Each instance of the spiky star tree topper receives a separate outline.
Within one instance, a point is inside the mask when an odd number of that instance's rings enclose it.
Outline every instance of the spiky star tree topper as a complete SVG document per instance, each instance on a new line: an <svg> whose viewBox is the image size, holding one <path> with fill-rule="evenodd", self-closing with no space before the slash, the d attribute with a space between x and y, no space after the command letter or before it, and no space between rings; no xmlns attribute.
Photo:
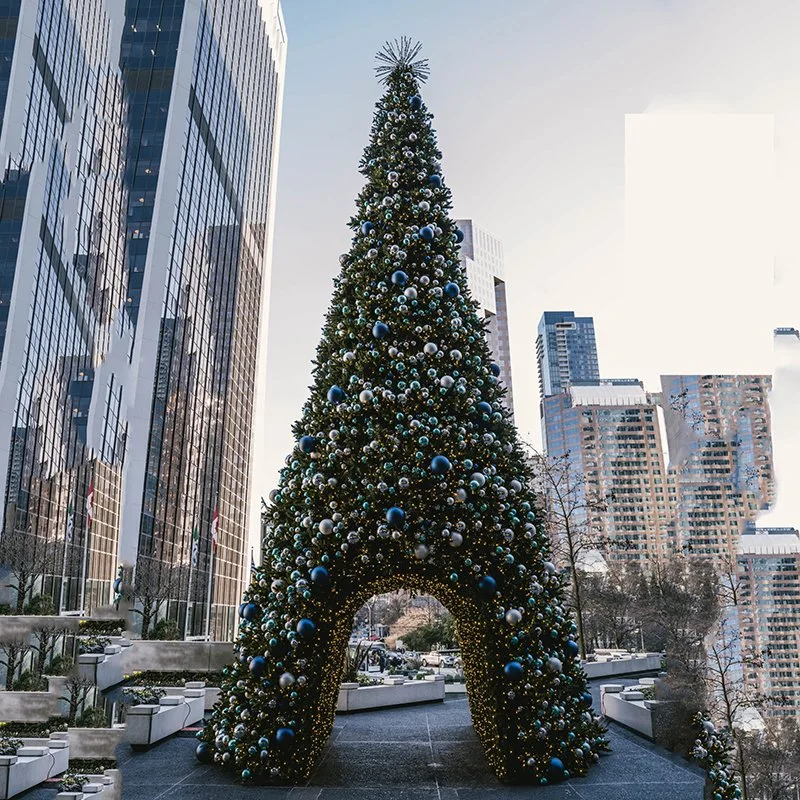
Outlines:
<svg viewBox="0 0 800 800"><path fill-rule="evenodd" d="M243 780L301 781L310 775L332 728L343 662L355 611L373 594L407 586L437 596L453 613L462 650L473 723L491 766L501 779L549 782L585 772L605 744L577 656L576 629L564 604L557 570L548 558L548 542L536 514L525 458L512 423L457 252L462 236L450 218L451 194L442 181L440 155L419 85L428 76L427 62L417 59L419 46L402 39L381 51L379 73L386 85L360 169L367 180L350 223L355 237L342 265L317 354L311 395L294 427L297 446L286 462L268 508L264 559L244 597L235 659L198 749L198 758L229 766Z"/></svg>

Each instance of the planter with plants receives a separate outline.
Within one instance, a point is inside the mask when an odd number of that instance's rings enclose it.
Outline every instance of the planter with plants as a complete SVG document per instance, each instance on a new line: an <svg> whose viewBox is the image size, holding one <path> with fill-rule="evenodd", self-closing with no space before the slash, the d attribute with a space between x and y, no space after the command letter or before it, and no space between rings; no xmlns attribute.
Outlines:
<svg viewBox="0 0 800 800"><path fill-rule="evenodd" d="M37 738L23 739L2 735L0 739L0 800L13 797L66 770L69 762L69 746L66 740L54 738Z"/></svg>
<svg viewBox="0 0 800 800"><path fill-rule="evenodd" d="M59 784L59 792L56 796L56 800L81 800L91 798L95 800L103 800L114 797L116 787L114 773L106 769L95 773L88 772L71 768L68 772L63 775Z"/></svg>
<svg viewBox="0 0 800 800"><path fill-rule="evenodd" d="M124 676L125 685L132 686L152 685L163 688L168 695L181 694L188 683L204 682L206 691L206 705L205 710L211 710L218 698L223 679L222 672L203 672L186 670L181 672L161 671L143 671Z"/></svg>
<svg viewBox="0 0 800 800"><path fill-rule="evenodd" d="M124 670L121 644L113 644L109 637L90 636L80 640L78 647L78 672L81 677L93 682L102 690L122 682L124 675Z"/></svg>
<svg viewBox="0 0 800 800"><path fill-rule="evenodd" d="M402 676L390 676L378 682L367 676L356 675L356 680L341 683L337 705L337 713L346 713L385 707L444 701L445 687L444 675L431 675L416 676L420 679L407 680Z"/></svg>
<svg viewBox="0 0 800 800"><path fill-rule="evenodd" d="M124 725L110 727L106 713L101 707L89 707L76 720L74 725L69 728L68 734L73 762L78 759L96 762L101 761L113 761L116 757L116 751L123 739Z"/></svg>
<svg viewBox="0 0 800 800"><path fill-rule="evenodd" d="M203 719L205 708L205 699L206 691L202 682L188 682L180 694L168 695L162 688L149 686L123 688L123 697L129 706L126 715L125 738L133 747L147 747Z"/></svg>

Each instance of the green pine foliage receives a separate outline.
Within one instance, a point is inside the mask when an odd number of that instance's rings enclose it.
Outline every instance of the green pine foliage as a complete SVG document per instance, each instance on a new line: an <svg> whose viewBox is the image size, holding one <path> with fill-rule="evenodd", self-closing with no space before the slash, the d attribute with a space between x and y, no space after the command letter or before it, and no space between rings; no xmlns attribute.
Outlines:
<svg viewBox="0 0 800 800"><path fill-rule="evenodd" d="M731 761L733 746L729 731L717 729L704 712L695 715L693 722L697 736L691 754L706 771L711 788L711 797L715 800L738 800L741 796L741 791L737 783Z"/></svg>
<svg viewBox="0 0 800 800"><path fill-rule="evenodd" d="M452 195L442 179L441 155L418 84L427 71L424 62L415 62L416 49L404 44L383 54L386 90L376 107L371 138L359 167L366 180L350 225L354 235L350 251L344 255L316 357L310 397L293 429L298 446L287 460L266 512L265 563L257 570L244 599L235 661L198 746L198 759L228 766L240 780L301 781L310 776L331 730L353 615L371 594L409 587L438 597L453 614L462 651L474 725L490 765L501 779L547 783L585 772L606 746L577 655L576 628L565 604L558 572L549 558L547 537L535 512L529 471L503 396L478 313L459 261L460 233L449 216Z"/></svg>

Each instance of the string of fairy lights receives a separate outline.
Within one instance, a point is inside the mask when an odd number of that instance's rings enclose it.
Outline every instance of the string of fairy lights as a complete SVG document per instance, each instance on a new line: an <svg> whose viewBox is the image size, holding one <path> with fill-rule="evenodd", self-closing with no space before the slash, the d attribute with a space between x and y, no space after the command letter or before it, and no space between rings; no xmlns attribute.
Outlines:
<svg viewBox="0 0 800 800"><path fill-rule="evenodd" d="M459 261L458 246L463 236L449 217L452 197L441 176L441 154L419 89L428 69L415 44L403 39L382 51L379 68L387 89L376 108L370 141L359 168L367 179L350 226L354 233L351 249L344 257L316 355L312 392L295 427L296 448L288 458L266 512L265 557L244 597L235 659L209 723L199 735L198 758L230 768L240 780L302 781L311 774L333 725L344 653L355 612L372 593L406 587L434 595L454 613L462 652L473 723L492 769L503 779L549 782L584 773L606 745L577 656L576 629L564 605L559 575L548 557L548 541L535 514L528 467L502 398L504 393Z"/></svg>

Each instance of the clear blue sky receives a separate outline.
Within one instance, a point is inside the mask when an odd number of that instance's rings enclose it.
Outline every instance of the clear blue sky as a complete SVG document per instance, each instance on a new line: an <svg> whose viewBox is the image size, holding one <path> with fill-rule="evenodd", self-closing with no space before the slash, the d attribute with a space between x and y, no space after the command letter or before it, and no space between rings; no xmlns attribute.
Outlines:
<svg viewBox="0 0 800 800"><path fill-rule="evenodd" d="M746 262L710 258L705 289L714 295L698 328L680 304L680 280L689 281L698 268L682 257L675 272L643 262L624 271L626 115L662 109L790 115L800 110L800 4L786 0L754 3L749 0L643 0L566 2L562 0L284 0L288 49L277 204L269 340L266 441L261 493L267 494L292 443L290 429L308 392L310 367L340 256L349 246L347 222L362 181L356 166L369 134L373 106L381 91L373 74L374 54L385 39L408 35L421 40L433 72L424 92L439 135L445 178L454 192L455 216L468 217L503 240L505 248L517 420L524 435L537 435L538 417L534 342L536 322L545 308L566 308L596 316L601 369L606 376L638 376L652 389L660 372L768 371L768 321L749 311L754 296L763 306L774 253L765 251ZM748 204L760 203L758 178L772 134L742 139L744 152L731 155L732 170L741 161L755 165L747 174L757 189L742 188L736 176L718 189L738 202L733 219L747 218ZM704 339L710 326L728 330L716 344ZM714 175L697 177L711 186L708 203L713 203ZM735 229L724 252L737 253ZM729 286L721 301L713 285Z"/></svg>

